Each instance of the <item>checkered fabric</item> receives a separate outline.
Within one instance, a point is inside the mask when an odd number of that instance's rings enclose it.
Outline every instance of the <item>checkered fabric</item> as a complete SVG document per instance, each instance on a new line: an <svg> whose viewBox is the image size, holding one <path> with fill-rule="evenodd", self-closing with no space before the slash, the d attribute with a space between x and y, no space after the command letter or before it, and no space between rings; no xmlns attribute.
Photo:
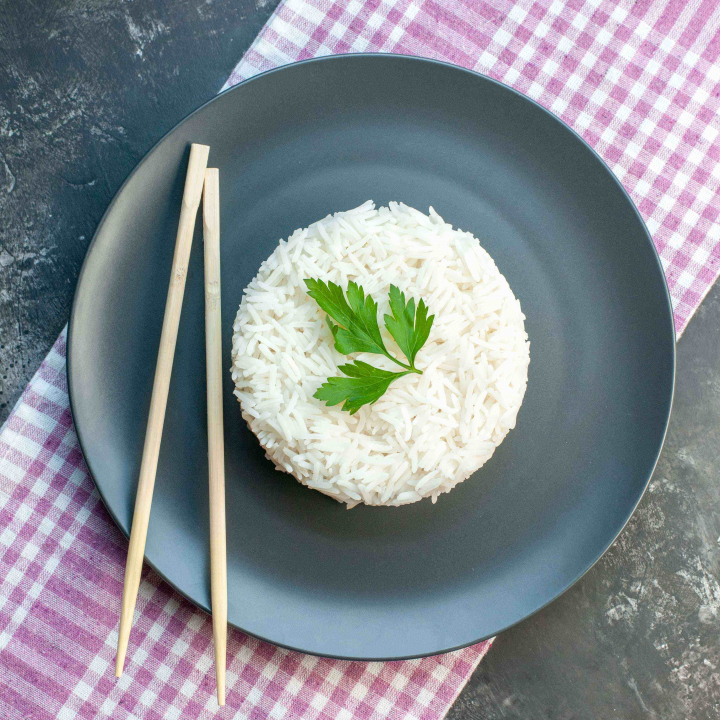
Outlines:
<svg viewBox="0 0 720 720"><path fill-rule="evenodd" d="M83 460L69 410L65 366L65 336L63 332L0 432L0 718L6 720L64 720L105 718L159 720L226 718L328 720L433 719L442 717L488 648L490 641L445 655L420 660L382 663L347 662L318 658L274 647L232 630L228 639L227 706L219 711L215 697L211 620L149 570L143 574L124 676L118 681L113 672L127 542L104 508Z"/></svg>
<svg viewBox="0 0 720 720"><path fill-rule="evenodd" d="M230 77L226 87L278 65L324 55L357 52L382 52L416 55L447 61L482 73L517 89L550 110L581 135L605 160L636 202L658 249L671 292L677 332L681 332L720 272L720 143L715 142L720 131L720 4L715 0L525 0L518 2L463 0L285 0Z"/></svg>
<svg viewBox="0 0 720 720"><path fill-rule="evenodd" d="M113 663L127 543L101 504L82 458L69 409L65 376L65 336L63 332L0 432L0 717L7 720L97 718L195 719L212 717L393 720L442 717L490 645L486 643L440 657L392 663L352 663L301 656L231 631L228 646L227 707L216 709L210 621L149 570L143 576L124 678L114 680ZM638 204L658 247L671 286L677 327L680 333L719 272L720 149L718 145L720 90L720 6L713 2L609 2L574 0L509 3L451 2L287 0L281 4L229 80L228 86L263 70L295 60L333 53L377 51L424 55L476 69L515 87L549 108L580 133L610 165Z"/></svg>

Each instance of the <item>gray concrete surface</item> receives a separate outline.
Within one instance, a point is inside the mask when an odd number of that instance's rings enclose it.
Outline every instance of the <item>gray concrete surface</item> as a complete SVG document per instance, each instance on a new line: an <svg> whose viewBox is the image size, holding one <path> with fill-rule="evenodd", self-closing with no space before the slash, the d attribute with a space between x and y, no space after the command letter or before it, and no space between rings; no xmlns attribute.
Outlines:
<svg viewBox="0 0 720 720"><path fill-rule="evenodd" d="M5 418L68 318L73 291L85 252L101 216L125 177L158 139L199 105L214 97L280 0L138 0L131 2L120 0L0 0L0 423Z"/></svg>
<svg viewBox="0 0 720 720"><path fill-rule="evenodd" d="M40 3L0 0L0 422L4 417L67 320L75 282L88 243L107 204L129 171L160 136L197 106L214 95L279 0L134 0L50 0ZM449 720L558 720L713 719L720 716L720 486L720 289L715 287L679 344L677 395L668 440L650 489L620 540L587 576L554 604L500 637L450 712Z"/></svg>
<svg viewBox="0 0 720 720"><path fill-rule="evenodd" d="M715 285L678 343L676 395L666 443L648 491L619 539L595 567L569 591L544 610L499 637L448 715L448 720L642 720L717 720L720 716L720 432L720 285Z"/></svg>

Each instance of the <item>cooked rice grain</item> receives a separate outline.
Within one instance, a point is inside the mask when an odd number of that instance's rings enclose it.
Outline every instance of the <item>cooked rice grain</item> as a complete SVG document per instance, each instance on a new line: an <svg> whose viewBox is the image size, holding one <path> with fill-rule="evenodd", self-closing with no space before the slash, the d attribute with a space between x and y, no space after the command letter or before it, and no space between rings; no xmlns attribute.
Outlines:
<svg viewBox="0 0 720 720"><path fill-rule="evenodd" d="M431 208L428 216L399 202L377 209L370 201L355 209L329 216L281 242L246 289L234 324L232 375L243 416L277 468L293 474L300 482L347 504L400 505L431 497L433 502L484 464L514 425L525 392L529 360L529 345L520 304L488 254L472 234L453 229ZM349 359L335 351L323 310L306 293L304 278L335 282L344 288L353 279L379 303L379 321L387 347L400 359L402 355L382 323L391 283L417 300L424 299L435 319L428 341L417 355L416 364L424 373L402 376L373 406L364 406L353 416L312 397L327 377L341 375L337 368ZM394 371L395 366L383 356L360 353L351 357Z"/></svg>

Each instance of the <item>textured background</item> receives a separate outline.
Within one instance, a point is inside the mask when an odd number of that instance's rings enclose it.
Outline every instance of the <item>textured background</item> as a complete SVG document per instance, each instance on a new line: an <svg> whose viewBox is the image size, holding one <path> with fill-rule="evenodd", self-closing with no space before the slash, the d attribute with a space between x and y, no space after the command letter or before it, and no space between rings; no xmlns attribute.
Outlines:
<svg viewBox="0 0 720 720"><path fill-rule="evenodd" d="M169 0L53 0L37 5L6 0L0 4L0 421L4 417L67 320L77 273L96 224L127 173L158 138L195 107L214 95L277 3L236 0L173 3ZM720 502L716 478L720 460L720 290L714 289L679 343L677 396L668 441L648 494L619 542L587 577L552 606L500 637L450 713L452 720L475 718L560 719L579 718L716 718L720 710L720 584Z"/></svg>
<svg viewBox="0 0 720 720"><path fill-rule="evenodd" d="M718 477L720 466L720 284L714 285L678 343L676 394L667 439L648 491L618 541L579 583L541 612L498 637L449 714L447 720L621 720L714 720L720 716L720 499Z"/></svg>
<svg viewBox="0 0 720 720"><path fill-rule="evenodd" d="M11 0L0 1L0 423L5 418L68 319L72 296L82 260L100 218L125 177L156 141L184 117L219 91L233 68L274 9L279 0L197 0L182 3L171 0L45 0L39 3Z"/></svg>

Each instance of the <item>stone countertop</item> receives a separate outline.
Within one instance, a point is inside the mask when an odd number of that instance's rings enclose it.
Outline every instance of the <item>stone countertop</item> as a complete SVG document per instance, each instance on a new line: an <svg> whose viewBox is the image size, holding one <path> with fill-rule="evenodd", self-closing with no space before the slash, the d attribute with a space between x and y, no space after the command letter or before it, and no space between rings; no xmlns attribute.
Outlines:
<svg viewBox="0 0 720 720"><path fill-rule="evenodd" d="M6 418L25 386L68 319L75 284L85 253L99 220L127 175L161 136L219 90L280 0L135 0L47 0L40 4L22 1L0 3L0 422Z"/></svg>
<svg viewBox="0 0 720 720"><path fill-rule="evenodd" d="M127 174L157 140L192 110L216 94L279 0L194 0L185 4L166 0L49 0L40 6L24 1L0 5L0 422L4 419L67 320L79 269L96 225ZM679 342L676 398L668 438L651 485L631 521L612 549L578 584L543 611L500 636L448 715L449 720L595 720L655 718L674 720L717 718L720 714L720 489L720 290L715 287Z"/></svg>
<svg viewBox="0 0 720 720"><path fill-rule="evenodd" d="M651 483L631 520L614 545L586 576L550 606L500 636L458 699L446 720L717 720L720 716L720 429L720 284L715 284L678 343L675 398L667 438Z"/></svg>

